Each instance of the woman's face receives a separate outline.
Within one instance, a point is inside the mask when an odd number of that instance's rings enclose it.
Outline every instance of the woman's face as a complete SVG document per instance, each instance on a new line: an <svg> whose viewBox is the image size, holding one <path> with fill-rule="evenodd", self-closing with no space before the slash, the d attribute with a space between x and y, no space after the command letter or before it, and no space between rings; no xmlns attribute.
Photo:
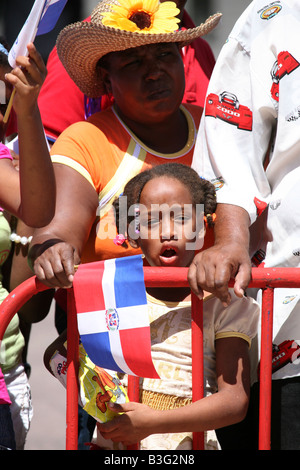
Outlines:
<svg viewBox="0 0 300 470"><path fill-rule="evenodd" d="M121 117L129 126L132 121L147 125L161 122L177 110L182 100L185 84L184 67L178 46L173 43L162 43L143 46L109 54L107 58L108 69L102 69L107 90L114 96L116 106Z"/></svg>
<svg viewBox="0 0 300 470"><path fill-rule="evenodd" d="M190 191L185 185L178 180L174 178L166 176L161 176L153 179L146 183L142 191L140 199L140 210L139 219L140 231L138 244L144 253L148 263L152 266L185 267L189 266L194 256L194 249L189 249L189 244L193 245L196 238L196 216L192 198Z"/></svg>

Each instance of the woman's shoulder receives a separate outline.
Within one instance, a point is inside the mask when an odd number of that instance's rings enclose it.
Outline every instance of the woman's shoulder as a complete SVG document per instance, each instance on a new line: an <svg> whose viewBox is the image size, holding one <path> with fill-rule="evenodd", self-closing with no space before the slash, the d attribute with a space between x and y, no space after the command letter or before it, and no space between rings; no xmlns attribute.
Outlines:
<svg viewBox="0 0 300 470"><path fill-rule="evenodd" d="M114 107L110 106L105 109L96 112L90 116L88 118L86 121L87 123L92 124L100 128L109 126L111 122L115 122L114 123L118 121L114 112L113 113L113 108Z"/></svg>

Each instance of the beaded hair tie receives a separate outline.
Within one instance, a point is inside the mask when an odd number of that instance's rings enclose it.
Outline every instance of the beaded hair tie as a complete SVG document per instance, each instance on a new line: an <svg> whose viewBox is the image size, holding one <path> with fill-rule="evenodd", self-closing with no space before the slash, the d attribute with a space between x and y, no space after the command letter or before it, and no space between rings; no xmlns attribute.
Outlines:
<svg viewBox="0 0 300 470"><path fill-rule="evenodd" d="M120 246L122 246L125 241L126 241L126 237L122 234L118 234L114 239L113 241L115 245Z"/></svg>
<svg viewBox="0 0 300 470"><path fill-rule="evenodd" d="M208 214L205 216L204 217L204 221L206 225L208 222L208 218L211 218L212 222L215 222L216 218L216 214L214 213L212 214Z"/></svg>

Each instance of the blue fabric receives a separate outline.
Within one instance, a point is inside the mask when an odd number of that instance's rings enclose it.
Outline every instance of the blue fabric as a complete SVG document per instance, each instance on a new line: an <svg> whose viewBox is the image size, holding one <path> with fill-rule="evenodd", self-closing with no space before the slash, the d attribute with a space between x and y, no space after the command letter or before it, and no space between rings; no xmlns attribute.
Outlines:
<svg viewBox="0 0 300 470"><path fill-rule="evenodd" d="M12 420L10 410L10 405L6 404L1 404L0 407L0 450L16 450L15 438Z"/></svg>

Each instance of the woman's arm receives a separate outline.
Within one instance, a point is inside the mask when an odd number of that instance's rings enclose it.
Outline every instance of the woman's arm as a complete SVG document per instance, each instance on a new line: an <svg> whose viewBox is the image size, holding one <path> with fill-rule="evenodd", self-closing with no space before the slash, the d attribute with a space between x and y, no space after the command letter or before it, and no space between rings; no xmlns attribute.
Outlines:
<svg viewBox="0 0 300 470"><path fill-rule="evenodd" d="M250 383L250 370L248 352L248 343L244 340L237 337L220 339L216 341L216 365L218 381L218 392L182 408L172 410L160 411L154 410L145 405L131 402L122 405L108 404L113 411L125 413L104 424L97 424L99 430L104 438L119 441L126 445L132 444L141 440L151 434L161 433L196 432L219 428L239 422L245 417L248 407Z"/></svg>
<svg viewBox="0 0 300 470"><path fill-rule="evenodd" d="M81 175L75 170L63 164L55 163L54 168L57 185L57 199L55 215L48 226L35 230L29 253L29 261L38 279L50 287L71 287L74 273L74 265L79 264L82 250L88 238L93 222L95 221L98 204L98 196L96 191L90 183Z"/></svg>
<svg viewBox="0 0 300 470"><path fill-rule="evenodd" d="M19 147L19 172L13 172L11 167L6 170L7 164L4 168L1 160L0 193L0 200L8 211L24 221L28 226L41 227L49 223L54 214L56 193L54 172L46 141L37 103L38 95L47 73L45 65L40 55L33 44L28 44L28 57L22 56L17 58L18 66L5 76L6 80L14 87L15 93L13 104L14 109L17 115Z"/></svg>

